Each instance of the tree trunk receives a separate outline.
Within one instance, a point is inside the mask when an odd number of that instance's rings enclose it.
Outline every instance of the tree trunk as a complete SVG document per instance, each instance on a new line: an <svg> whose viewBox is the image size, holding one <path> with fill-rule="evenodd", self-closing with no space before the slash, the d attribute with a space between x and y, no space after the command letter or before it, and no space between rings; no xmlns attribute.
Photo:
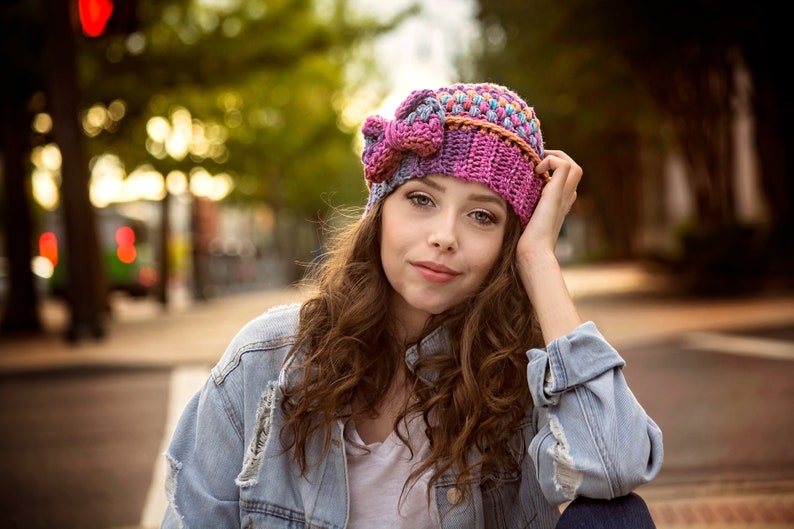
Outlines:
<svg viewBox="0 0 794 529"><path fill-rule="evenodd" d="M47 39L45 45L45 58L47 62L48 103L52 111L54 137L60 148L62 159L61 203L66 239L67 299L70 310L70 321L66 336L71 341L78 341L90 337L99 338L104 336L107 313L105 273L101 262L95 215L89 197L89 173L84 158L82 138L78 118L79 95L76 66L76 45L74 31L70 24L71 18L69 3L62 0L46 0L43 4L44 29Z"/></svg>
<svg viewBox="0 0 794 529"><path fill-rule="evenodd" d="M1 180L5 183L5 203L1 209L4 217L6 254L8 258L7 296L4 302L5 308L0 328L3 333L20 333L37 332L41 330L41 322L38 312L38 298L31 269L31 259L33 252L31 236L32 226L29 187L23 158L30 153L30 145L22 139L29 137L22 132L29 128L28 115L23 106L8 97L3 97L0 103L3 107L0 136L2 143L3 163Z"/></svg>
<svg viewBox="0 0 794 529"><path fill-rule="evenodd" d="M794 283L794 206L794 164L791 159L794 148L794 132L791 125L794 114L794 105L791 96L794 83L786 68L780 66L780 52L786 48L788 37L788 18L782 15L782 9L770 9L766 6L757 11L761 16L758 23L752 26L754 32L740 33L745 39L743 48L745 60L751 73L754 91L753 106L755 113L756 142L761 182L770 211L770 236L767 244L769 249L767 262L768 272L783 279L789 283Z"/></svg>
<svg viewBox="0 0 794 529"><path fill-rule="evenodd" d="M755 94L756 138L762 179L771 210L772 223L781 228L786 227L789 232L794 231L794 217L792 205L794 198L794 187L791 183L792 179L792 165L789 158L794 146L794 134L791 130L791 120L794 116L794 105L791 104L790 99L794 83L780 68L779 64L767 65L765 56L748 66L753 70Z"/></svg>

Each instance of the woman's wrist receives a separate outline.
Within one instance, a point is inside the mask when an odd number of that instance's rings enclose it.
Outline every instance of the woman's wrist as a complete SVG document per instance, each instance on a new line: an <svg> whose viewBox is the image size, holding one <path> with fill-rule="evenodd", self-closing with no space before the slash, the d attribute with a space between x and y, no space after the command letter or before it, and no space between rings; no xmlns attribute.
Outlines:
<svg viewBox="0 0 794 529"><path fill-rule="evenodd" d="M553 251L545 250L531 250L517 252L517 258L518 270L531 301L535 302L534 295L534 291L541 287L544 279L551 276L561 275L561 271L559 263L556 256Z"/></svg>
<svg viewBox="0 0 794 529"><path fill-rule="evenodd" d="M553 252L540 251L538 252L523 252L518 258L518 265L520 277L540 323L545 342L548 343L571 332L582 323L564 279L559 262Z"/></svg>

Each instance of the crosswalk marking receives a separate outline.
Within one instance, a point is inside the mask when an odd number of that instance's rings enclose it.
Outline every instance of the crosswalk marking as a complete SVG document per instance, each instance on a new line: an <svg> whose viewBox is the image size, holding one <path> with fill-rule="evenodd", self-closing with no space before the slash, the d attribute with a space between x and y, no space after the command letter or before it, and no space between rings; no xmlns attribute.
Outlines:
<svg viewBox="0 0 794 529"><path fill-rule="evenodd" d="M682 345L687 348L745 356L785 360L794 360L794 342L767 338L743 336L732 334L712 332L691 332L683 336Z"/></svg>
<svg viewBox="0 0 794 529"><path fill-rule="evenodd" d="M161 444L160 454L164 452L170 442L173 432L185 406L192 396L205 382L209 374L209 368L203 365L177 366L172 370L169 385L169 396L166 426ZM165 472L165 458L161 455L155 460L151 482L147 494L147 499L141 517L140 527L147 529L159 528L167 505L164 488Z"/></svg>

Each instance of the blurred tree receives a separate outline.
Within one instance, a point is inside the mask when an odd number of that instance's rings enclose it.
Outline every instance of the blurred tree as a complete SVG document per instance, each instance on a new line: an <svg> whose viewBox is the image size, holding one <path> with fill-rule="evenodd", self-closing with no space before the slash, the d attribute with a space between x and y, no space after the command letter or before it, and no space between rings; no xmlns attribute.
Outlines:
<svg viewBox="0 0 794 529"><path fill-rule="evenodd" d="M355 96L355 86L348 86L349 64L362 61L366 41L397 24L412 12L409 8L384 24L350 14L345 0L324 1L298 0L207 2L161 2L138 0L138 31L82 42L83 106L121 100L126 106L125 117L110 130L95 137L90 146L93 155L109 152L117 154L128 169L147 162L164 174L176 169L188 173L199 165L212 173L224 172L233 178L237 186L228 201L255 201L268 203L275 211L277 251L288 261L305 260L318 241L305 243L307 236L294 231L311 225L293 219L323 220L331 203L359 203L364 190L358 162L351 152L356 131L343 123L340 114L348 99ZM180 107L224 139L223 149L205 152L185 151L176 156L147 150L147 124L152 117L167 117Z"/></svg>
<svg viewBox="0 0 794 529"><path fill-rule="evenodd" d="M88 196L88 171L101 153L117 154L127 171L148 163L164 175L175 169L189 173L200 166L213 173L229 173L236 187L228 200L267 202L276 211L278 251L288 260L308 260L318 238L309 224L295 219L321 220L334 203L359 203L365 191L353 150L354 126L340 115L345 104L360 93L350 65L365 65L370 39L395 26L414 11L410 7L383 24L351 12L345 0L231 0L224 2L197 0L116 0L104 30L85 31L80 25L78 0L14 1L1 5L3 70L15 80L2 86L3 219L11 285L5 304L3 327L38 329L37 299L30 267L33 234L29 176L31 142L43 139L28 132L35 112L49 113L54 119L52 138L62 150L62 207L67 227L68 252L86 266L70 267L71 337L101 334L105 303L101 266L95 266L96 232ZM152 148L146 125L155 117L170 118L182 108L224 147L210 152L189 149L167 155ZM86 123L94 106L113 114L98 130L88 131ZM375 74L364 67L357 70L364 77ZM366 94L375 103L381 94Z"/></svg>
<svg viewBox="0 0 794 529"><path fill-rule="evenodd" d="M537 108L547 148L561 149L572 155L586 170L576 206L578 215L587 219L589 228L596 236L587 238L587 254L593 258L625 258L636 256L635 226L639 220L644 158L649 152L641 146L660 141L658 124L655 120L651 101L624 59L612 49L607 41L589 38L588 31L599 24L598 18L582 17L581 13L588 3L583 0L561 3L544 0L517 3L499 0L482 1L479 16L483 30L482 46L477 62L478 77L495 80L513 88Z"/></svg>
<svg viewBox="0 0 794 529"><path fill-rule="evenodd" d="M689 165L688 177L697 211L692 223L683 230L681 267L687 288L706 293L718 293L742 289L754 292L769 277L774 285L791 281L794 268L794 225L791 206L793 198L791 151L793 136L788 123L794 108L790 102L792 80L780 69L779 58L785 47L786 17L780 4L762 0L750 9L736 8L716 0L698 0L687 5L686 16L670 16L668 4L659 1L632 3L617 1L581 14L588 16L611 12L599 28L619 54L626 58L671 125L677 148ZM737 171L743 170L735 163L732 137L738 99L741 95L739 74L743 69L750 72L751 100L762 189L770 218L768 224L749 223L737 216Z"/></svg>
<svg viewBox="0 0 794 529"><path fill-rule="evenodd" d="M30 126L33 115L30 100L34 93L45 88L42 73L37 68L41 55L39 19L35 4L18 0L0 4L0 61L6 81L0 84L0 151L2 155L2 167L0 171L0 210L4 228L2 232L8 266L5 286L7 290L0 328L5 333L40 331L41 323L37 308L38 298L30 262L32 254L32 218L28 162L33 140Z"/></svg>
<svg viewBox="0 0 794 529"><path fill-rule="evenodd" d="M761 174L771 211L776 244L791 259L793 240L791 166L792 133L787 126L792 109L789 95L792 82L777 60L784 47L786 17L779 6L765 0L749 9L737 9L716 0L700 0L688 3L684 12L674 12L668 2L612 0L597 3L575 0L562 4L539 0L517 4L493 0L480 3L486 38L479 67L489 76L514 82L540 110L548 143L569 150L587 169L582 196L594 199L591 209L611 243L610 256L623 256L632 239L638 201L634 182L643 175L641 158L648 155L647 145L662 141L667 132L689 167L688 176L696 208L694 223L699 231L736 233L734 168L731 137L737 70L743 61L751 73ZM749 251L750 247L733 247L733 257ZM725 244L737 243L735 238L725 236Z"/></svg>
<svg viewBox="0 0 794 529"><path fill-rule="evenodd" d="M762 0L749 9L736 10L739 24L733 26L733 35L738 41L753 78L756 137L762 179L770 207L772 232L769 245L773 249L770 272L791 275L794 270L794 131L790 125L794 120L794 102L791 96L794 91L794 81L784 65L789 48L788 34L790 18L780 3Z"/></svg>
<svg viewBox="0 0 794 529"><path fill-rule="evenodd" d="M65 235L64 258L80 266L67 265L67 296L70 318L65 335L72 341L104 335L108 309L103 269L101 262L95 222L88 194L88 168L84 162L84 144L78 120L79 90L77 79L75 35L78 31L77 2L48 1L42 2L5 2L1 8L2 32L0 44L5 74L15 81L3 84L1 91L4 175L2 193L4 200L3 223L9 267L8 282L9 294L4 300L2 327L5 333L41 331L38 309L38 293L31 268L31 258L34 253L32 241L38 232L30 194L31 146L54 140L58 144L61 154L61 198ZM39 112L49 114L53 119L51 135L33 134L31 128L34 115Z"/></svg>
<svg viewBox="0 0 794 529"><path fill-rule="evenodd" d="M688 165L687 179L694 198L697 221L703 225L716 226L735 222L733 177L732 128L733 117L732 100L737 94L734 82L737 55L732 54L730 36L733 30L730 25L739 23L738 13L710 0L692 2L687 7L687 16L669 16L669 5L659 2L628 3L621 0L613 0L606 10L590 8L580 14L586 18L600 17L599 23L589 26L584 44L597 39L624 58L643 87L652 97L676 141L676 146Z"/></svg>
<svg viewBox="0 0 794 529"><path fill-rule="evenodd" d="M71 341L80 341L86 338L99 338L105 336L108 311L106 279L100 251L96 220L89 196L89 169L85 161L84 143L79 121L80 90L78 86L74 18L74 5L60 0L44 0L41 5L42 28L44 36L43 64L45 69L47 104L53 123L53 136L61 151L61 201L66 242L67 274L66 294L70 312L70 319L65 336Z"/></svg>

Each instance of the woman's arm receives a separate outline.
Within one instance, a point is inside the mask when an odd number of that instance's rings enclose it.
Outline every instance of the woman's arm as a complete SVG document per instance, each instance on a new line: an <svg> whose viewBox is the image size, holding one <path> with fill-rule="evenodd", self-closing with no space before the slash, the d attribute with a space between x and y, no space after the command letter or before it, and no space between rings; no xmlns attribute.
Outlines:
<svg viewBox="0 0 794 529"><path fill-rule="evenodd" d="M540 201L518 244L517 252L518 268L522 282L539 320L547 348L529 350L528 381L535 405L535 417L538 434L531 441L530 450L539 482L548 500L557 504L582 496L594 498L611 498L624 495L654 478L660 469L663 455L661 431L636 400L627 384L622 371L624 361L600 334L592 322L583 323L566 286L554 249L564 220L575 200L582 170L570 157L561 151L548 150L546 158L535 168L537 173L553 170L553 176L545 187Z"/></svg>
<svg viewBox="0 0 794 529"><path fill-rule="evenodd" d="M202 389L193 397L184 410L165 455L167 461L166 492L168 507L161 525L161 529L172 528L187 529L205 527L237 528L240 523L239 502L239 488L234 481L242 466L244 445L239 433L241 427L235 428L214 380L210 377Z"/></svg>
<svg viewBox="0 0 794 529"><path fill-rule="evenodd" d="M547 150L545 159L535 167L537 175L552 170L553 176L543 190L541 198L517 246L517 264L520 277L539 320L546 344L567 334L582 323L564 280L555 253L555 247L564 221L576 198L576 190L582 175L582 169L567 155L561 151Z"/></svg>
<svg viewBox="0 0 794 529"><path fill-rule="evenodd" d="M548 500L557 505L579 496L609 499L627 494L640 485L650 481L660 472L663 456L662 433L638 402L628 386L623 374L624 361L602 336L592 322L586 322L569 334L551 342L546 349L533 349L528 352L529 361L527 372L529 386L535 406L534 414L537 433L530 443L530 453L538 480Z"/></svg>

